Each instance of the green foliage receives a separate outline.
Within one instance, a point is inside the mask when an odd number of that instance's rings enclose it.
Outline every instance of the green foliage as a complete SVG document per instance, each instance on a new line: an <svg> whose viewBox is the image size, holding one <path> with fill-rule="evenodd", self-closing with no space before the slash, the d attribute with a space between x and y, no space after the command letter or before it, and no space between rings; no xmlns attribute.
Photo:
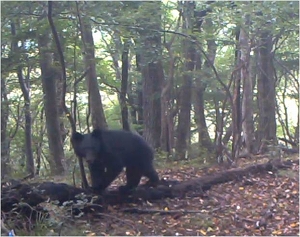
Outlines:
<svg viewBox="0 0 300 237"><path fill-rule="evenodd" d="M92 23L95 48L97 78L103 102L105 114L109 127L113 129L122 128L119 102L118 98L121 87L121 54L126 40L130 39L129 62L129 91L133 101L136 102L141 80L141 73L136 64L136 53L149 52L149 61L154 56L162 61L166 82L173 72L173 78L172 105L176 108L178 92L182 86L181 79L184 75L192 76L194 82L199 79L204 86L205 114L213 132L216 123L215 110L219 109L226 97L225 89L216 78L215 72L211 68L204 65L206 59L201 52L201 62L198 69L191 72L184 72L184 45L191 36L196 43L196 51L208 53L210 40L216 43L216 55L214 63L217 74L224 84L227 86L235 69L235 50L238 46L235 36L238 27L244 28L255 47L259 46L261 34L266 31L272 35L274 42L275 67L277 81L276 94L279 106L290 102L298 105L299 44L299 2L292 1L288 2L227 2L196 2L196 11L207 10L202 23L201 30L183 32L182 17L179 12L181 5L175 1L150 2L118 1L88 2L78 2L78 11L83 16L88 16ZM43 112L43 94L39 61L38 36L51 33L47 17L43 17L48 2L3 2L1 12L2 31L1 38L2 68L1 77L5 78L8 101L1 100L4 108L7 102L9 117L7 127L8 136L12 136L16 127L18 129L10 144L10 160L14 175L23 176L25 172L24 111L24 105L16 70L16 66L22 66L25 78L28 74L33 122L32 131L34 157L37 157L38 143L42 151L42 174L47 174L49 150L44 118L40 119ZM73 109L74 84L86 70L82 41L80 32L78 14L75 2L56 2L53 6L53 19L61 41L66 65L67 79L66 105ZM82 132L87 130L88 101L86 81L84 77L77 85L77 126ZM162 38L162 56L157 45L151 50L145 50L148 35ZM16 35L19 45L23 44L18 53L11 52L11 43L14 38L11 33L11 22L16 23ZM196 159L203 159L208 156L202 148L198 150L193 148L191 152ZM69 142L67 138L65 154L70 160L70 167L75 165L77 159L71 159L73 151L69 149ZM231 122L231 110L229 101L225 109L227 114L224 127L228 127ZM55 56L53 64L59 66L56 44L52 41L51 50ZM63 116L62 120L69 135L70 127L67 118ZM134 124L130 121L132 129L142 130L144 125ZM283 134L282 126L277 126L278 136ZM255 97L254 102L254 113L257 114L257 101ZM251 24L245 24L245 18L249 14ZM160 160L166 159L166 154L159 154ZM128 105L130 109L133 108L132 101ZM251 54L251 60L255 63L255 58ZM192 123L194 123L194 112L192 112ZM39 132L44 129L43 138ZM191 125L192 129L196 127L195 123ZM296 124L291 122L289 117L287 123ZM174 65L170 64L174 58Z"/></svg>
<svg viewBox="0 0 300 237"><path fill-rule="evenodd" d="M120 129L122 128L120 112L120 107L116 102L118 101L111 101L111 103L106 106L105 112L108 123L109 128L112 129Z"/></svg>

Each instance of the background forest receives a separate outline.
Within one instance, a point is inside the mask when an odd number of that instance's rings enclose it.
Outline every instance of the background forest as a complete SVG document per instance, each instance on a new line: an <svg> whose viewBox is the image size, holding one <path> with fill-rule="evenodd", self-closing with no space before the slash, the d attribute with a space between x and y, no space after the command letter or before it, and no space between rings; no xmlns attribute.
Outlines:
<svg viewBox="0 0 300 237"><path fill-rule="evenodd" d="M258 236L299 235L299 160L298 156L299 137L299 1L163 1L1 1L1 233L15 235L95 235L165 235ZM155 149L155 164L161 184L150 188L141 184L129 196L120 196L116 188L126 181L122 173L103 194L98 195L80 187L80 165L71 146L70 137L73 132L88 133L96 129L127 129L139 134Z"/></svg>
<svg viewBox="0 0 300 237"><path fill-rule="evenodd" d="M299 134L299 84L298 80L299 64L299 1L253 2L176 1L148 2L123 1L117 2L67 2L25 2L1 2L1 178L18 177L69 173L77 162L70 145L71 131L88 132L95 128L123 129L135 131L143 136L151 146L157 150L157 160L165 161L193 159L199 164L225 161L231 163L239 157L249 157L278 149L297 153Z"/></svg>

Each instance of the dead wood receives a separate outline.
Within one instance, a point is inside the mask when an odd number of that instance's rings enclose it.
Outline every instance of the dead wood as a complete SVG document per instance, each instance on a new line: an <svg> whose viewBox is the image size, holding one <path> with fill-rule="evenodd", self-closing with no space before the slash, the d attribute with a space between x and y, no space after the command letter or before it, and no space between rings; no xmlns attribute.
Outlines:
<svg viewBox="0 0 300 237"><path fill-rule="evenodd" d="M298 148L298 144L299 145L297 142L284 138L277 138L280 140L291 145L293 148Z"/></svg>
<svg viewBox="0 0 300 237"><path fill-rule="evenodd" d="M11 185L2 185L1 195L2 193L1 203L2 211L10 211L16 203L25 202L31 206L35 206L47 200L57 200L60 205L67 201L72 201L76 204L78 200L85 200L86 205L78 209L88 212L99 208L94 208L92 204L104 207L108 205L112 205L127 202L136 202L148 200L151 201L166 198L183 197L191 191L199 196L203 195L205 191L209 189L214 185L224 183L235 180L239 180L244 176L271 171L276 171L277 169L288 168L292 166L292 161L284 162L279 159L274 159L266 163L251 165L245 168L236 168L190 180L180 182L176 181L161 180L160 184L154 188L143 185L140 186L129 195L125 196L120 194L117 190L108 190L100 195L96 195L87 190L86 190L62 183L45 182L39 184L35 183L27 184L19 182L15 182Z"/></svg>

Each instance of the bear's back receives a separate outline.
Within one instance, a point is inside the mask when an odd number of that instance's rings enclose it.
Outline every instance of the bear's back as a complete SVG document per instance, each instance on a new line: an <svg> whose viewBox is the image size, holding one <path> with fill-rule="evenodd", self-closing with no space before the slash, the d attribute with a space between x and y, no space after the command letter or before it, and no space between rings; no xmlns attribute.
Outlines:
<svg viewBox="0 0 300 237"><path fill-rule="evenodd" d="M111 151L126 154L126 153L130 153L132 155L139 154L137 155L141 155L152 154L153 153L152 149L144 139L140 135L132 133L132 132L120 130L102 130L102 137L103 141L105 144Z"/></svg>

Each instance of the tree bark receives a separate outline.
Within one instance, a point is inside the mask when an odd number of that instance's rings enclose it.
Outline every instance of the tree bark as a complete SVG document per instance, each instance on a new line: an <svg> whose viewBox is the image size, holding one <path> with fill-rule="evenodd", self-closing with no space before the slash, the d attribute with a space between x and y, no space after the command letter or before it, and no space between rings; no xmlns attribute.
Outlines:
<svg viewBox="0 0 300 237"><path fill-rule="evenodd" d="M143 123L144 127L143 136L148 143L154 148L160 147L161 121L161 90L164 77L164 73L162 63L162 53L160 29L161 19L161 3L157 4L156 2L146 2L142 4L141 9L144 10L147 8L153 9L155 16L151 15L155 21L151 21L147 18L143 18L139 19L144 29L139 31L140 36L139 43L139 54L141 58L141 70L143 81L142 87L143 89Z"/></svg>
<svg viewBox="0 0 300 237"><path fill-rule="evenodd" d="M17 71L19 83L20 83L24 99L25 105L25 143L26 163L26 170L33 178L34 174L34 161L32 147L32 125L31 110L31 106L29 93L29 89L28 85L25 81L25 79L22 72L22 67L18 66Z"/></svg>
<svg viewBox="0 0 300 237"><path fill-rule="evenodd" d="M244 31L246 30L241 27L239 41L241 50L240 59L241 65L242 63L241 70L241 79L243 83L242 111L242 121L243 141L244 145L245 143L245 148L246 154L250 155L253 151L254 133L253 108L253 90L252 79L250 75L250 56L251 46L249 38L246 34L250 34ZM247 14L245 17L245 25L248 26L250 25L250 15Z"/></svg>
<svg viewBox="0 0 300 237"><path fill-rule="evenodd" d="M58 175L64 173L64 168L62 162L64 158L64 154L62 141L61 136L57 136L60 134L60 124L58 111L57 98L57 94L55 82L61 75L60 69L55 68L52 64L53 60L53 56L50 50L50 37L49 32L46 32L38 37L39 51L39 56L42 78L42 84L44 96L44 103L46 122L47 131L50 154L50 160L49 158L51 173Z"/></svg>
<svg viewBox="0 0 300 237"><path fill-rule="evenodd" d="M209 135L205 117L205 109L204 96L206 85L203 81L203 78L212 76L209 72L211 68L211 63L213 66L214 62L217 48L217 46L214 40L207 40L208 59L205 60L202 70L202 56L199 51L198 53L196 48L194 49L197 53L197 64L196 69L198 72L203 71L202 76L196 77L195 83L195 87L193 87L194 95L195 123L196 121L198 133L199 150L203 155L203 148L207 149L210 153L214 151L214 146ZM195 31L202 32L202 26L204 17L207 15L207 10L200 11L194 11L194 14L196 17ZM213 25L212 20L208 17L205 18L205 23L203 26L205 32L210 31ZM206 61L208 60L212 61L209 63Z"/></svg>
<svg viewBox="0 0 300 237"><path fill-rule="evenodd" d="M181 85L178 103L179 107L178 121L176 147L176 159L181 160L186 158L186 154L188 147L190 136L191 107L192 79L192 74L196 66L196 52L194 43L189 39L183 39L184 57L184 73L181 79ZM189 30L193 29L193 15L195 6L195 2L184 2L183 9L183 29L185 32Z"/></svg>
<svg viewBox="0 0 300 237"><path fill-rule="evenodd" d="M161 120L161 107L160 100L161 88L161 84L163 76L163 70L161 62L157 63L151 62L147 66L143 68L142 72L144 80L143 81L143 116L144 120L143 121L144 127L143 136L148 143L154 148L160 147Z"/></svg>
<svg viewBox="0 0 300 237"><path fill-rule="evenodd" d="M143 79L137 79L136 86L136 94L137 94L135 103L136 109L136 118L138 127L138 131L140 135L144 135L143 134L144 129L142 128L144 120L143 116L144 112L143 103ZM137 52L136 55L136 63L137 69L140 73L142 71L141 64L141 59L140 52Z"/></svg>
<svg viewBox="0 0 300 237"><path fill-rule="evenodd" d="M91 110L92 120L92 124L94 129L99 128L108 128L107 123L105 117L99 88L98 83L96 70L95 53L95 49L92 31L91 23L89 22L89 18L85 17L81 17L79 11L78 14L80 21L80 27L82 38L84 50L84 59L86 68L88 68L88 72L86 78L87 85L89 97L89 103Z"/></svg>
<svg viewBox="0 0 300 237"><path fill-rule="evenodd" d="M40 175L40 173L42 154L43 140L46 130L46 128L44 124L44 109L41 109L39 117L40 121L39 119L40 124L36 123L37 136L36 141L34 141L36 145L35 147L36 161L36 175Z"/></svg>
<svg viewBox="0 0 300 237"><path fill-rule="evenodd" d="M209 135L208 128L206 123L205 114L205 105L203 96L206 88L206 85L201 81L197 80L196 83L198 91L199 98L198 99L199 111L198 115L199 121L198 126L199 140L202 146L206 148L209 152L213 152L215 149L215 147ZM208 40L207 43L208 58L204 63L204 69L203 67L204 72L206 72L210 70L210 64L214 64L217 49L217 45L214 40ZM206 21L207 27L208 28L213 25L213 24L210 18L209 17ZM213 75L209 74L207 75L210 77ZM207 62L207 60L210 60L210 63Z"/></svg>
<svg viewBox="0 0 300 237"><path fill-rule="evenodd" d="M241 129L242 124L241 117L242 116L241 109L241 73L235 73L231 76L233 76L233 96L232 117L232 126L231 124L232 130L232 155L233 159L239 157L241 135L242 127ZM235 63L236 69L235 68L236 71L239 66L240 68L240 56L241 52L237 46L235 50ZM240 42L240 28L238 25L235 30L235 38L236 42Z"/></svg>
<svg viewBox="0 0 300 237"><path fill-rule="evenodd" d="M56 84L57 98L58 112L60 123L60 135L62 139L63 144L67 136L67 130L65 127L64 120L65 112L64 114L63 102L63 98L65 95L63 91L63 79L61 75L58 79L55 84ZM59 64L59 58L57 53L55 51L54 56L54 60L55 64Z"/></svg>
<svg viewBox="0 0 300 237"><path fill-rule="evenodd" d="M260 151L262 152L264 151L265 143L266 142L276 143L276 130L275 105L276 107L275 98L275 81L273 69L273 55L272 50L273 46L272 41L272 35L269 31L265 31L261 33L261 45L259 48L259 53L260 69L259 73L257 86L258 90L258 99L259 115L257 132L258 136L257 138L261 145L262 150Z"/></svg>
<svg viewBox="0 0 300 237"><path fill-rule="evenodd" d="M174 80L174 74L175 66L174 68L175 59L170 45L166 46L168 51L170 60L169 63L169 70L168 77L165 81L164 79L164 84L161 95L161 135L160 140L161 150L167 152L168 156L172 154L173 156L172 151L174 144L174 123L172 113L172 95Z"/></svg>
<svg viewBox="0 0 300 237"><path fill-rule="evenodd" d="M70 122L72 133L76 133L76 117L73 117L66 104L65 99L66 94L67 90L67 78L65 61L64 57L62 44L63 40L57 32L53 19L52 15L53 9L53 2L48 0L48 20L56 46L57 50L54 55L60 63L61 69L61 79L56 81L56 86L58 97L57 96L58 110L58 115L60 119L60 126L62 142L64 142L66 138L67 132L64 125L64 122L61 117L65 114ZM82 186L86 188L88 187L88 185L83 164L82 157L78 157L79 164L82 181ZM76 85L75 83L74 94L74 98L75 110L76 108Z"/></svg>
<svg viewBox="0 0 300 237"><path fill-rule="evenodd" d="M128 59L129 49L129 39L128 39L124 42L123 46L122 59L122 70L121 83L120 102L121 109L122 123L123 130L125 130L129 131L130 129L128 114L128 109L126 99L128 84L128 69L129 63Z"/></svg>

